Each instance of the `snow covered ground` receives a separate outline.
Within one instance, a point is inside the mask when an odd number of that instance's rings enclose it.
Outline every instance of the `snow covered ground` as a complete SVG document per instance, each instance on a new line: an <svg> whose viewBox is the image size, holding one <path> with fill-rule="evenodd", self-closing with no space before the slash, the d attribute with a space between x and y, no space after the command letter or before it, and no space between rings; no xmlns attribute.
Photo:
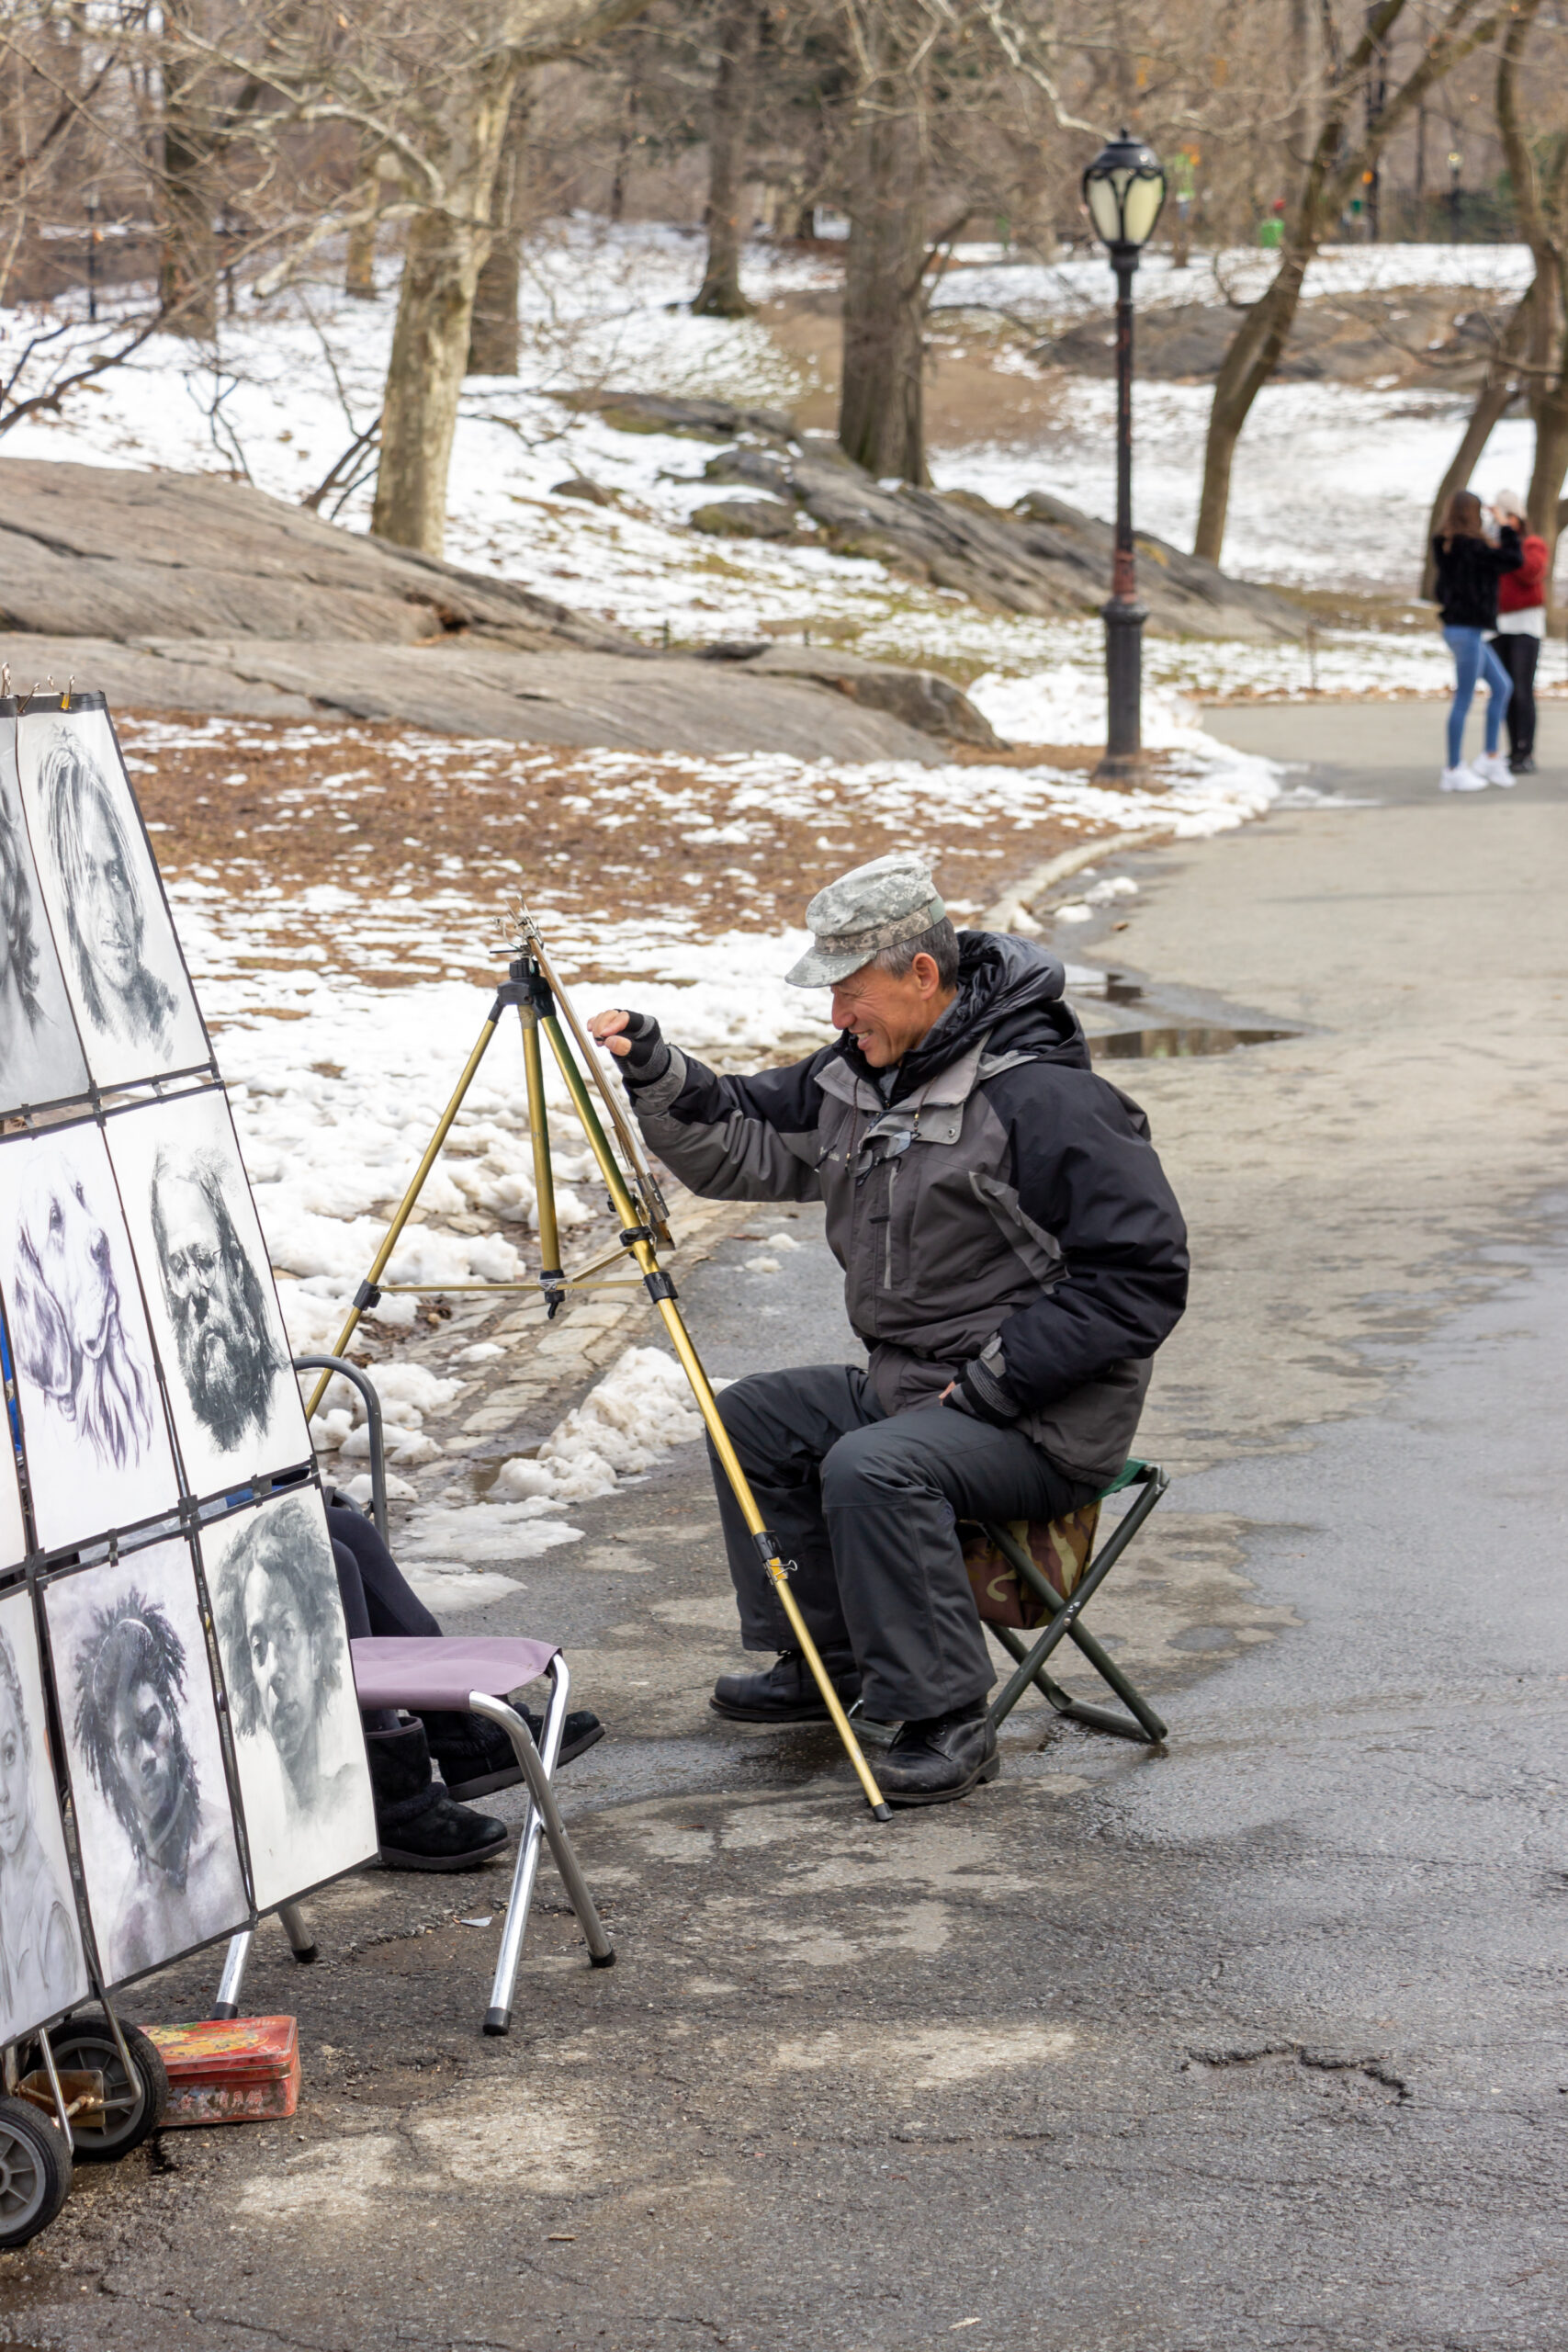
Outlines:
<svg viewBox="0 0 1568 2352"><path fill-rule="evenodd" d="M710 450L687 437L621 433L568 404L571 394L614 386L787 406L807 385L760 322L695 320L684 307L701 277L701 240L672 230L573 222L538 242L526 257L523 375L470 380L452 469L448 552L457 561L506 572L655 639L811 629L879 656L1016 677L1100 659L1098 628L981 614L950 592L922 588L815 547L712 541L688 529L691 509L716 494L701 471ZM357 304L318 284L224 321L209 354L161 338L98 386L8 434L4 451L96 463L243 469L262 489L296 500L312 489L377 411L392 318L392 295ZM1245 578L1402 594L1411 590L1428 497L1458 435L1464 396L1285 383L1264 390L1238 451L1226 561ZM1102 514L1111 502L1111 386L1074 378L1033 444L941 449L932 462L939 486L973 489L1004 505L1041 486ZM1140 523L1179 544L1190 543L1208 395L1202 385L1139 385L1137 505ZM938 298L951 311L990 302L1043 328L1104 303L1108 276L1098 259L1076 258L1048 268L962 247ZM1314 266L1308 291L1419 284L1514 287L1529 266L1521 247L1331 248ZM1325 635L1315 652L1323 691L1441 691L1448 657L1424 619L1407 632ZM1312 667L1304 653L1165 643L1150 647L1156 680L1204 693L1309 691ZM1155 254L1139 276L1140 300L1168 303L1255 289L1267 259L1247 253L1198 257L1185 274ZM840 265L831 254L776 253L758 245L748 257L748 284L758 298L829 281ZM1498 428L1478 478L1484 489L1524 479L1529 428L1510 419ZM570 476L585 475L615 494L604 508L555 495ZM27 323L0 312L0 358ZM339 519L364 527L369 492L360 491ZM1008 364L1033 367L1018 346Z"/></svg>

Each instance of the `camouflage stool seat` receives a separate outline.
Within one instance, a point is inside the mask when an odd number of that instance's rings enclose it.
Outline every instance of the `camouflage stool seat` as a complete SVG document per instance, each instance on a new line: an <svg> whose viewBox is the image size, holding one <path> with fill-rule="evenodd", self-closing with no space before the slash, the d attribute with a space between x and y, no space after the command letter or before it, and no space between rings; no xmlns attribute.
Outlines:
<svg viewBox="0 0 1568 2352"><path fill-rule="evenodd" d="M1090 1727L1156 1746L1167 1737L1167 1726L1079 1620L1087 1604L1166 1492L1169 1480L1157 1465L1131 1459L1102 1494L1063 1519L1049 1522L960 1521L964 1555L979 1616L1018 1664L989 1712L994 1724L1000 1725L1032 1681L1058 1714ZM1076 1701L1044 1672L1045 1662L1063 1639L1070 1638L1128 1711L1126 1714ZM1111 1496L1133 1487L1142 1488L1097 1554L1093 1549L1102 1505Z"/></svg>

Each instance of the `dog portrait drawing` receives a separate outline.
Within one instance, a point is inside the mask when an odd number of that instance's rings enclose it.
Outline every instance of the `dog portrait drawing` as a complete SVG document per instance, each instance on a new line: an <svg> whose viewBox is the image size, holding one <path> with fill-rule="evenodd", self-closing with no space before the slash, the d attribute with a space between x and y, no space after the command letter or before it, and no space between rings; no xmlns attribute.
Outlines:
<svg viewBox="0 0 1568 2352"><path fill-rule="evenodd" d="M18 1201L9 1294L12 1341L18 1369L105 1469L122 1470L141 1463L149 1453L154 1432L156 1389L149 1356L127 1332L121 1286L134 1284L122 1227L114 1238L89 1200L85 1176L58 1153L29 1171Z"/></svg>
<svg viewBox="0 0 1568 2352"><path fill-rule="evenodd" d="M76 1638L68 1682L73 1703L72 1730L75 1750L120 1833L125 1866L107 1927L105 1960L112 1979L132 1975L232 1928L247 1909L231 1819L220 1781L214 1792L204 1789L186 1725L196 1704L211 1702L193 1700L191 1663L169 1611L138 1582L130 1581L115 1599L89 1611ZM195 1674L203 1676L206 1659L197 1658Z"/></svg>
<svg viewBox="0 0 1568 2352"><path fill-rule="evenodd" d="M199 1423L221 1453L233 1453L245 1442L261 1442L272 1419L275 1385L285 1370L285 1359L273 1336L266 1288L236 1228L226 1188L239 1178L216 1150L179 1151L165 1144L158 1149L152 1168L148 1201L163 1291L186 1391Z"/></svg>
<svg viewBox="0 0 1568 2352"><path fill-rule="evenodd" d="M117 793L76 731L63 723L53 730L41 755L39 788L59 884L60 902L82 1007L92 1026L127 1043L162 1055L171 1043L177 999L150 966L145 954L147 914L141 881L144 859L132 849L130 832Z"/></svg>

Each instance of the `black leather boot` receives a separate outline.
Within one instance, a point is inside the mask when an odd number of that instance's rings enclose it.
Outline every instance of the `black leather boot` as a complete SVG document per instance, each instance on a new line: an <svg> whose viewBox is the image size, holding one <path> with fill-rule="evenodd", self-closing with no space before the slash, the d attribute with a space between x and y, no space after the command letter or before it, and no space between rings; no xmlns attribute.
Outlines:
<svg viewBox="0 0 1568 2352"><path fill-rule="evenodd" d="M416 1719L394 1731L367 1734L367 1742L382 1865L390 1869L452 1872L478 1868L501 1852L510 1840L506 1825L454 1802L432 1775L430 1754L423 1724Z"/></svg>
<svg viewBox="0 0 1568 2352"><path fill-rule="evenodd" d="M477 1714L445 1711L425 1711L422 1717L432 1753L452 1799L472 1800L520 1782L524 1777L510 1739L502 1727ZM557 1769L571 1761L604 1736L604 1725L592 1711L581 1710L567 1713ZM527 1708L519 1709L537 1747L542 1744L543 1718Z"/></svg>
<svg viewBox="0 0 1568 2352"><path fill-rule="evenodd" d="M821 1722L829 1720L828 1710L801 1651L786 1648L769 1670L745 1675L724 1675L717 1679L709 1704L714 1711L731 1719L768 1723ZM852 1656L824 1653L823 1662L845 1709L860 1695L861 1678Z"/></svg>
<svg viewBox="0 0 1568 2352"><path fill-rule="evenodd" d="M999 1769L996 1735L984 1699L946 1716L905 1723L875 1770L878 1782L889 1804L908 1806L952 1802L967 1794L976 1784L995 1778Z"/></svg>

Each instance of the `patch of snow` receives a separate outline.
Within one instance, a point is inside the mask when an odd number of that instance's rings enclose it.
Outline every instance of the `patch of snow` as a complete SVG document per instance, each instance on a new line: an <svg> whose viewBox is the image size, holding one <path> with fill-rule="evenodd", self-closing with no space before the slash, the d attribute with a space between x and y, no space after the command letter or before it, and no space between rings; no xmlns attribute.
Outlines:
<svg viewBox="0 0 1568 2352"><path fill-rule="evenodd" d="M671 1448L703 1436L703 1426L683 1372L673 1358L654 1348L632 1346L540 1446L536 1458L514 1457L501 1465L491 1491L510 1497L581 1500L614 1490L618 1479L651 1468Z"/></svg>

